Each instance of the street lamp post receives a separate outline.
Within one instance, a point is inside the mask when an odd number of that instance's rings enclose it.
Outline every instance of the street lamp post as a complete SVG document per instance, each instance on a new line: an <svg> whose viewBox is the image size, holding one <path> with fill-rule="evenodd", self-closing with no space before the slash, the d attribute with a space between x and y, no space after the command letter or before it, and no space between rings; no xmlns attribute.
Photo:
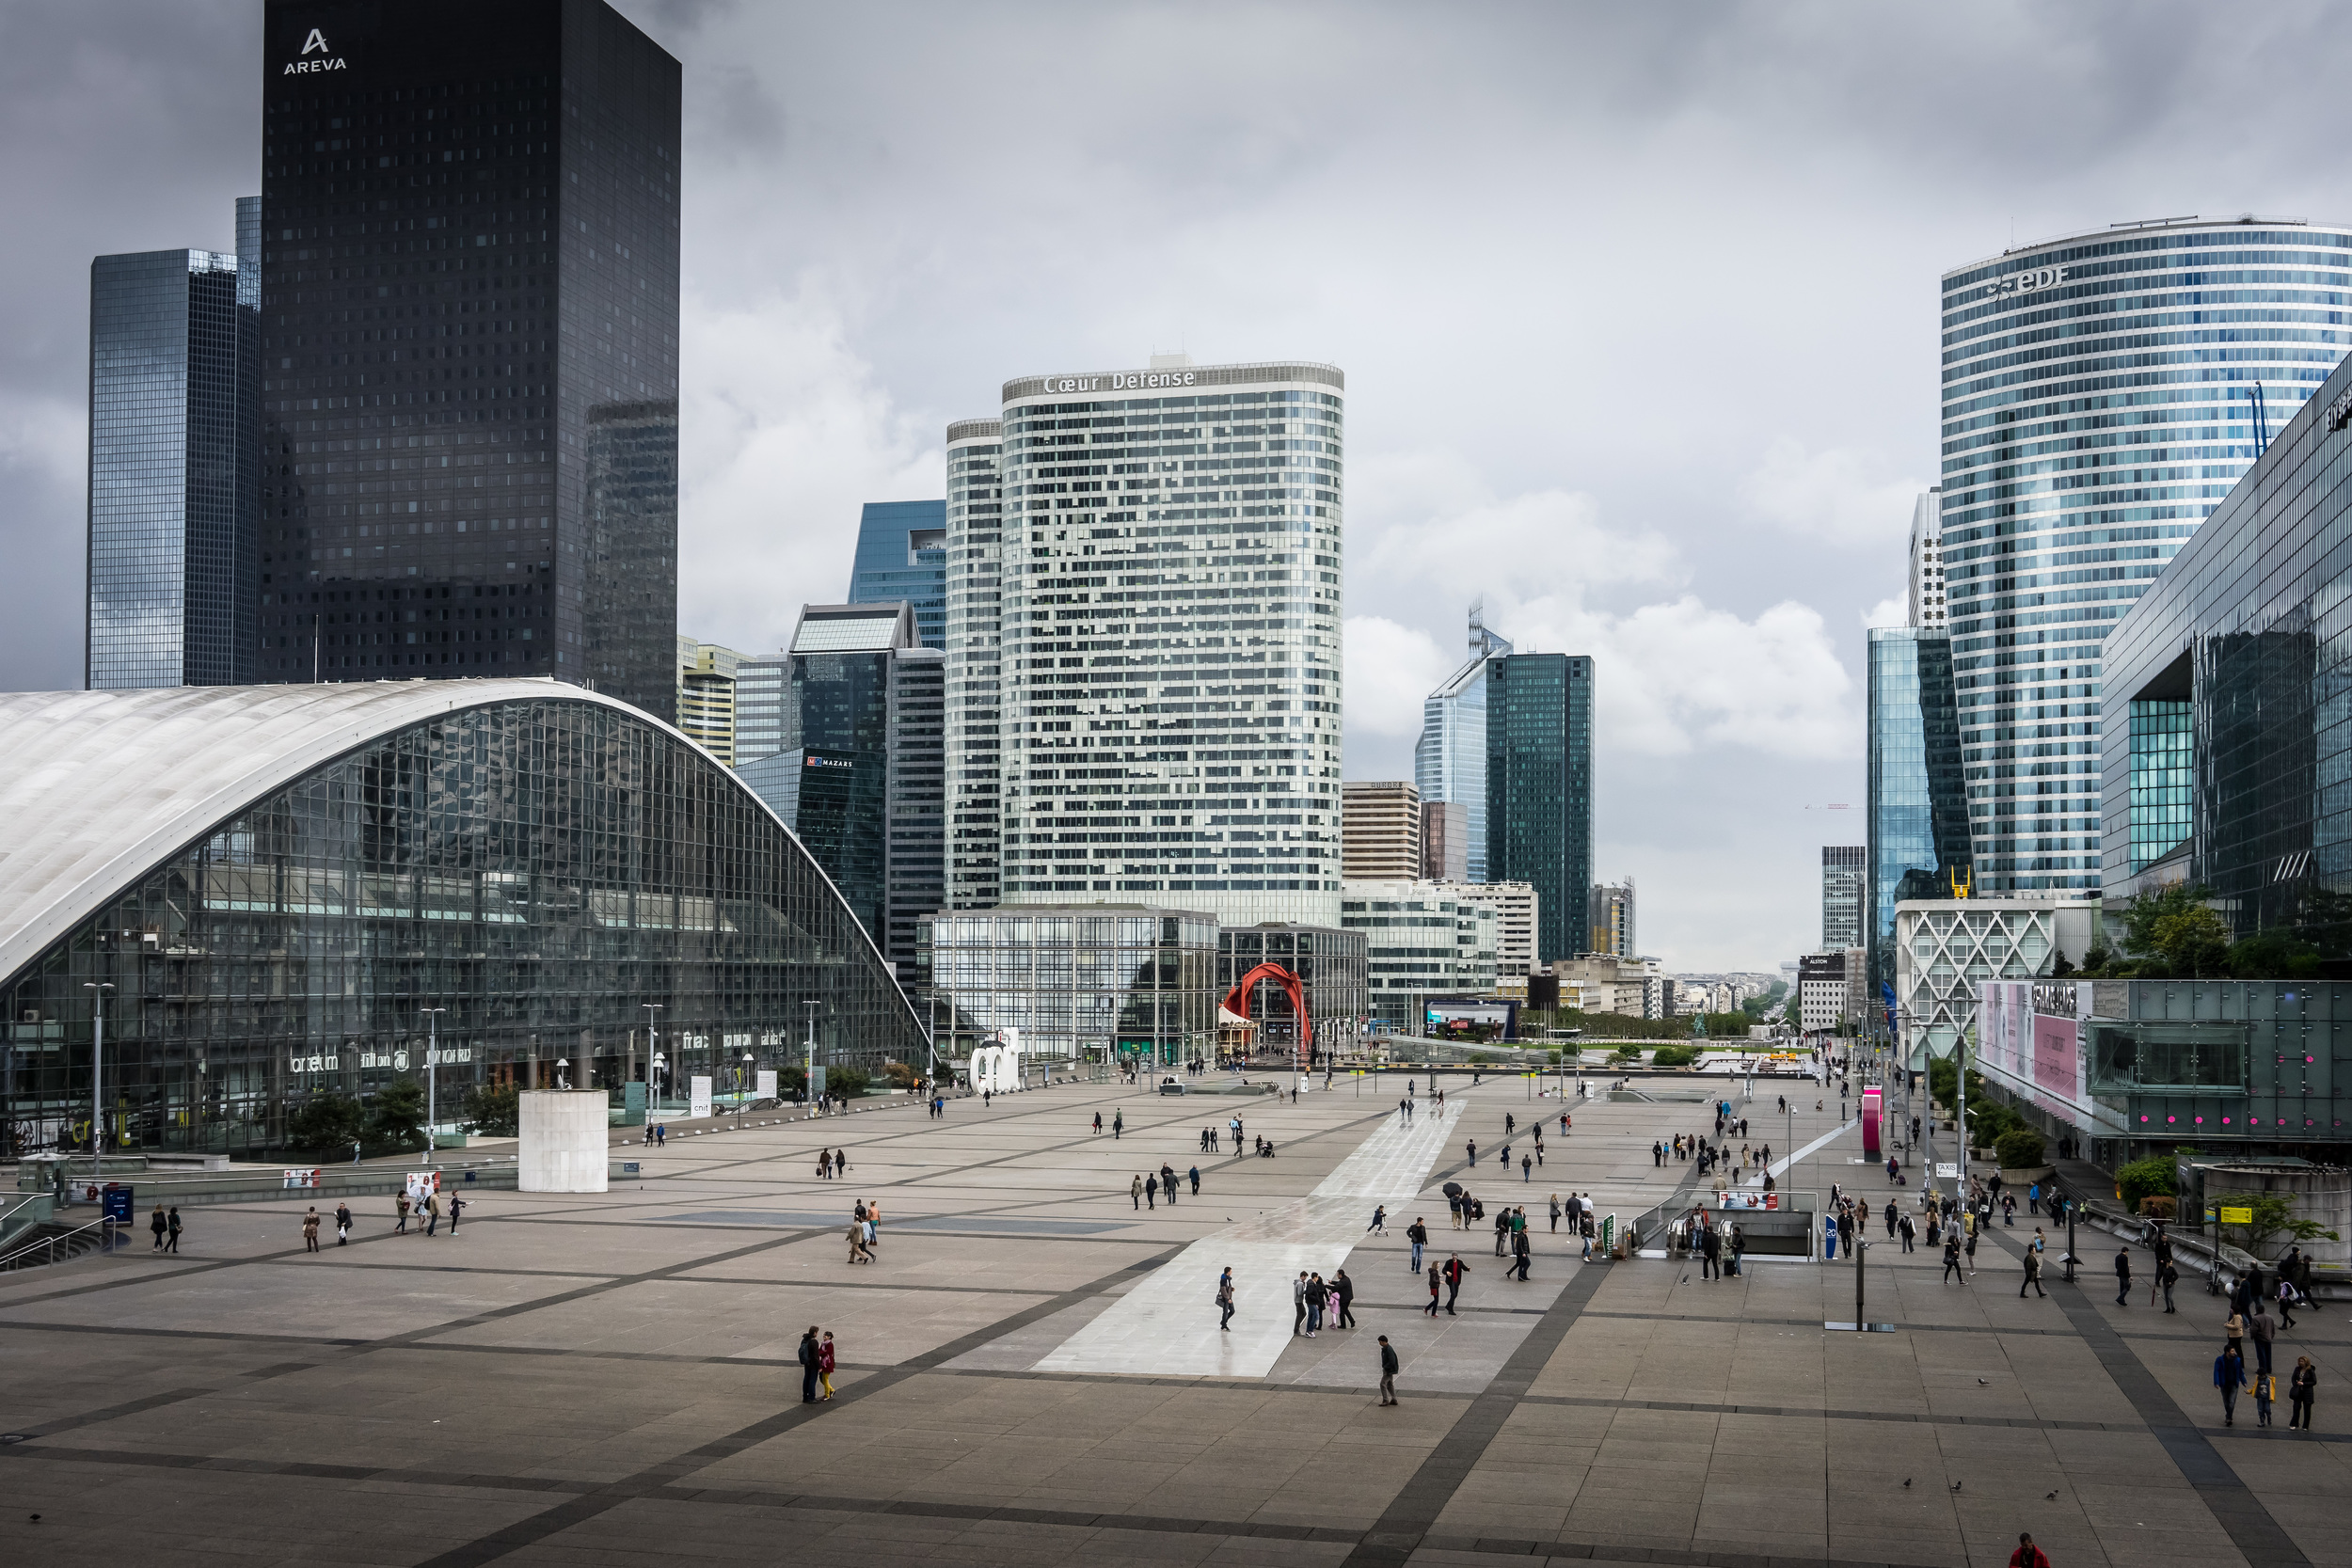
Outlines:
<svg viewBox="0 0 2352 1568"><path fill-rule="evenodd" d="M558 1076L558 1088L568 1090L568 1057L560 1057L555 1065Z"/></svg>
<svg viewBox="0 0 2352 1568"><path fill-rule="evenodd" d="M437 1139L437 1086L436 1072L437 1051L437 1017L448 1010L445 1006L419 1008L428 1021L428 1047L426 1060L428 1083L428 1110L426 1148L421 1155L421 1164L428 1163Z"/></svg>
<svg viewBox="0 0 2352 1568"><path fill-rule="evenodd" d="M648 1015L647 1036L648 1039L648 1098L651 1102L656 1093L654 1085L656 1066L663 1059L658 1054L658 1027L656 1015L666 1006L662 1004L641 1004ZM658 1108L658 1103L650 1103L648 1110L649 1120L653 1110Z"/></svg>
<svg viewBox="0 0 2352 1568"><path fill-rule="evenodd" d="M91 1124L91 1144L93 1181L103 1183L103 995L106 990L117 989L112 982L85 982L84 987L93 991L93 1111Z"/></svg>
<svg viewBox="0 0 2352 1568"><path fill-rule="evenodd" d="M755 1059L753 1053L746 1052L741 1058L741 1067L739 1072L739 1084L737 1112L739 1126L746 1100L749 1098L749 1088L752 1079L752 1071Z"/></svg>
<svg viewBox="0 0 2352 1568"><path fill-rule="evenodd" d="M814 1083L814 1028L817 1010L821 1004L820 999L804 999L803 1005L808 1010L807 1033L804 1047L804 1069L803 1088L804 1103L811 1116L817 1112L816 1092Z"/></svg>

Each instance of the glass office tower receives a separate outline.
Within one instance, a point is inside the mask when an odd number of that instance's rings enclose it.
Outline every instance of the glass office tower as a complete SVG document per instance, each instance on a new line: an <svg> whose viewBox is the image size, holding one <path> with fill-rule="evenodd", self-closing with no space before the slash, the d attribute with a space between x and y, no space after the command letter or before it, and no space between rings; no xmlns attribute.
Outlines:
<svg viewBox="0 0 2352 1568"><path fill-rule="evenodd" d="M1894 940L1896 906L1899 901L1965 896L1973 881L1971 837L1949 634L1912 627L1880 627L1867 632L1867 752L1864 942L1844 944L1867 949L1871 997L1895 977Z"/></svg>
<svg viewBox="0 0 2352 1568"><path fill-rule="evenodd" d="M1585 923L1593 877L1593 775L1594 662L1589 657L1550 654L1512 655L1486 660L1486 880L1533 883L1538 899L1536 963L1572 957L1587 948Z"/></svg>
<svg viewBox="0 0 2352 1568"><path fill-rule="evenodd" d="M269 0L264 21L262 492L256 675L265 682L543 673L612 694L667 720L675 693L680 66L601 0Z"/></svg>
<svg viewBox="0 0 2352 1568"><path fill-rule="evenodd" d="M2101 886L2098 789L2103 638L2343 356L2352 338L2352 228L2252 217L2129 224L2035 244L1950 271L1942 278L1943 402L1940 543L1980 892Z"/></svg>
<svg viewBox="0 0 2352 1568"><path fill-rule="evenodd" d="M1070 902L1075 895L1117 894L1200 910L1235 927L1268 922L1336 927L1340 889L1341 666L1343 376L1335 367L1297 362L1200 367L1164 356L1148 371L1025 377L1004 386L1001 473L1008 526L1002 607L1004 753L1003 897L1008 904Z"/></svg>
<svg viewBox="0 0 2352 1568"><path fill-rule="evenodd" d="M92 262L90 302L86 683L93 689L238 684L250 679L258 473L255 424L260 336L254 293L259 268L250 257L183 249L99 257ZM248 240L259 202L249 198L237 203L240 243Z"/></svg>
<svg viewBox="0 0 2352 1568"><path fill-rule="evenodd" d="M913 607L917 637L923 646L945 650L946 627L946 503L941 499L899 502L868 502L864 505L854 553L850 589L845 602L866 604L906 602Z"/></svg>
<svg viewBox="0 0 2352 1568"><path fill-rule="evenodd" d="M1864 846L1824 846L1821 851L1821 950L1841 950L1863 945L1866 900L1863 891L1867 852Z"/></svg>
<svg viewBox="0 0 2352 1568"><path fill-rule="evenodd" d="M1467 845L1466 879L1476 883L1486 880L1486 661L1514 652L1512 643L1483 625L1483 603L1474 603L1468 613L1468 661L1424 700L1424 725L1415 749L1415 782L1424 804L1439 802L1459 804L1466 818Z"/></svg>
<svg viewBox="0 0 2352 1568"><path fill-rule="evenodd" d="M947 427L946 575L948 900L953 909L985 909L1001 899L1000 843L1002 804L1001 681L1002 499L999 486L1002 420L994 418L954 421Z"/></svg>

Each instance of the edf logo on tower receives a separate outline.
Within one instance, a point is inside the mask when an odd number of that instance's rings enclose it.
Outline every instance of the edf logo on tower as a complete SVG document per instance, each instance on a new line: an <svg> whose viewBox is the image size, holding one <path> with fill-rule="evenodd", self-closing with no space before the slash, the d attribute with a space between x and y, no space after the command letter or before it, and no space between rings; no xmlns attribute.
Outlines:
<svg viewBox="0 0 2352 1568"><path fill-rule="evenodd" d="M321 28L314 27L310 30L300 52L302 57L286 65L280 74L297 74L347 69L344 59L334 55ZM320 59L309 58L314 55L327 56Z"/></svg>

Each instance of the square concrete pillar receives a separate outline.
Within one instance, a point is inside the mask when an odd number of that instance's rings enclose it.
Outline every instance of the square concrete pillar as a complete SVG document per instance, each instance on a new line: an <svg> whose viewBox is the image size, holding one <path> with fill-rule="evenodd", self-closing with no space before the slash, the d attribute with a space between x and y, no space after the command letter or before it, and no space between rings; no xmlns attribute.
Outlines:
<svg viewBox="0 0 2352 1568"><path fill-rule="evenodd" d="M518 1094L518 1189L525 1192L601 1193L608 1191L609 1157L608 1095L602 1090L530 1090Z"/></svg>

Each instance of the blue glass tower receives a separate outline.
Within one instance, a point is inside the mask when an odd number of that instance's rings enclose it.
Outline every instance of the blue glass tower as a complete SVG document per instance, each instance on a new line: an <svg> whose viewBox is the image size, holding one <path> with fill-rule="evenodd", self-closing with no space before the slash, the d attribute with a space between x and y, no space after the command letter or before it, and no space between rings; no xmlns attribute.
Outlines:
<svg viewBox="0 0 2352 1568"><path fill-rule="evenodd" d="M1512 643L1483 625L1483 604L1472 605L1468 619L1469 660L1423 701L1424 725L1415 750L1415 783L1423 802L1458 802L1466 809L1467 880L1486 881L1486 665L1489 659L1513 653Z"/></svg>
<svg viewBox="0 0 2352 1568"><path fill-rule="evenodd" d="M1910 627L1871 629L1867 634L1867 752L1865 895L1866 931L1872 995L1894 978L1895 904L1906 898L1947 897L1971 880L1971 842L1948 634Z"/></svg>
<svg viewBox="0 0 2352 1568"><path fill-rule="evenodd" d="M98 257L91 269L86 676L91 689L238 684L249 679L259 471L255 418L259 374L258 264L252 257L183 249ZM237 208L240 243L258 241L258 200L246 198Z"/></svg>
<svg viewBox="0 0 2352 1568"><path fill-rule="evenodd" d="M1942 278L1943 382L1941 543L1979 890L2100 888L2100 708L2103 639L2352 345L2352 228L2251 217L2129 224L2035 244L1953 270Z"/></svg>
<svg viewBox="0 0 2352 1568"><path fill-rule="evenodd" d="M1595 677L1592 658L1552 654L1510 655L1486 659L1485 665L1487 698L1486 705L1486 869L1489 880L1532 882L1538 895L1535 960L1540 963L1575 956L1589 946L1586 925L1593 868L1593 736Z"/></svg>
<svg viewBox="0 0 2352 1568"><path fill-rule="evenodd" d="M946 645L946 503L945 499L865 503L862 513L847 604L906 603L913 606L917 640L921 645L944 651Z"/></svg>

